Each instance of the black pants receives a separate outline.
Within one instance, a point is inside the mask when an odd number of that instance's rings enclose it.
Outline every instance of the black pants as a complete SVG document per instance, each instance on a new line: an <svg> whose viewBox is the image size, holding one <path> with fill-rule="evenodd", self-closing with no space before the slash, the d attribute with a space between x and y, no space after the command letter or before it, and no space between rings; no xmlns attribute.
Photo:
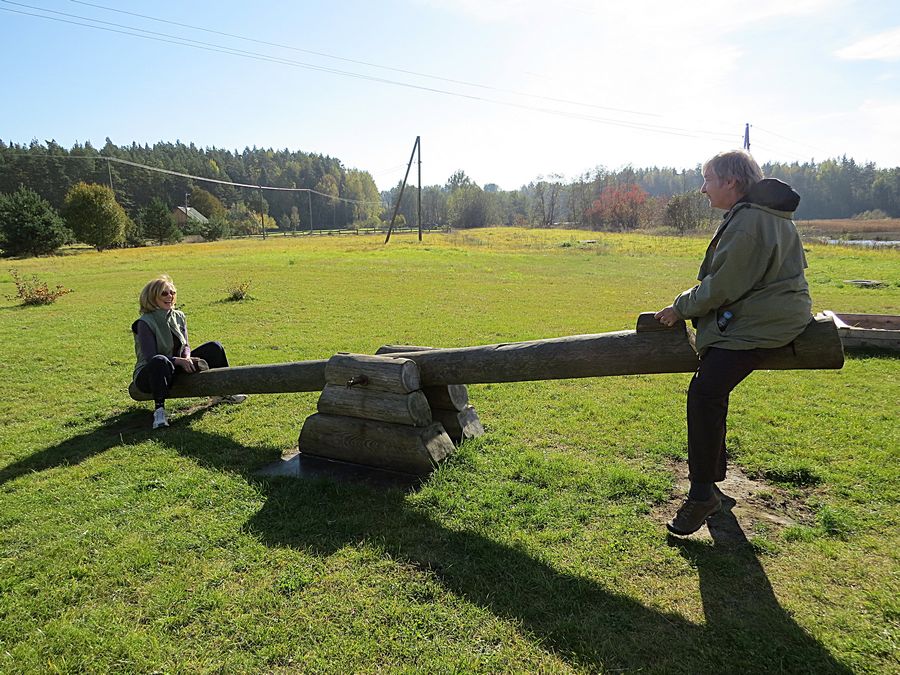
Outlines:
<svg viewBox="0 0 900 675"><path fill-rule="evenodd" d="M167 396L170 388L180 372L185 372L174 366L171 360L161 355L157 355L139 372L135 382L137 386L141 391L152 394L157 405L161 404ZM228 363L224 348L218 341L204 343L191 351L191 356L205 360L211 369L216 368L228 367Z"/></svg>
<svg viewBox="0 0 900 675"><path fill-rule="evenodd" d="M724 480L726 473L726 422L730 392L755 369L759 366L765 353L765 349L741 350L728 350L710 347L703 358L689 386L687 402L688 449L690 479L694 482L712 483Z"/></svg>

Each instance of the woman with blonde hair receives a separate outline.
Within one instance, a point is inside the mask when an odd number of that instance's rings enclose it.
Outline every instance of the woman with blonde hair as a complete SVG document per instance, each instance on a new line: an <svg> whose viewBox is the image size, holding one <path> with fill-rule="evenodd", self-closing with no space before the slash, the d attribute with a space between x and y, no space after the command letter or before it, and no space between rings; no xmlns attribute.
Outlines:
<svg viewBox="0 0 900 675"><path fill-rule="evenodd" d="M177 291L171 278L167 275L161 275L146 284L139 296L140 316L131 326L134 337L136 363L133 374L133 382L139 390L154 395L155 405L152 429L169 426L165 408L165 400L173 383L180 373L194 373L200 369L229 367L224 347L217 341L207 342L192 350L188 341L188 332L184 313L175 308ZM246 399L246 395L239 394L222 398L225 402L240 403Z"/></svg>

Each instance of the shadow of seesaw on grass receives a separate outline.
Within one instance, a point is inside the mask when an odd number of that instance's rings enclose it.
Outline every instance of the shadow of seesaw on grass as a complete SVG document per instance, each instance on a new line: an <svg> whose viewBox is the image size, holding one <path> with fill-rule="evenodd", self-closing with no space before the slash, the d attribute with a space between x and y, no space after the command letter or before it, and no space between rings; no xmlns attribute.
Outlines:
<svg viewBox="0 0 900 675"><path fill-rule="evenodd" d="M262 464L273 461L277 448L248 448L223 435L190 429L190 421L205 411L200 409L181 417L174 428L152 436L158 442L210 468L237 473L261 487L266 497L265 504L243 527L267 546L291 547L325 557L346 546L371 541L392 552L392 557L415 567L461 597L521 626L526 636L542 648L549 649L576 666L592 670L643 670L663 672L849 672L781 608L761 565L729 509L708 524L714 541L669 540L697 570L706 622L697 626L678 614L656 610L589 579L562 572L523 551L475 532L450 530L408 501L406 488L343 483L328 479L263 479L254 473ZM150 437L146 411L130 411L106 420L100 428L48 448L0 470L0 484L30 472L80 462L121 443L126 434L132 439Z"/></svg>

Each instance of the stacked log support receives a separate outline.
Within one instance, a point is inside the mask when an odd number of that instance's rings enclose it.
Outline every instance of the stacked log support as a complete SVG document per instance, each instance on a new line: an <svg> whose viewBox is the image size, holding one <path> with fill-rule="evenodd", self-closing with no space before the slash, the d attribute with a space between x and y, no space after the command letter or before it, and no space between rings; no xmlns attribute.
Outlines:
<svg viewBox="0 0 900 675"><path fill-rule="evenodd" d="M460 384L425 386L423 391L431 410L434 420L440 422L453 442L457 445L466 439L475 438L484 434L484 429L475 409L470 403L467 386ZM377 350L376 355L389 355L402 352L408 353L434 350L430 347L404 345L384 345Z"/></svg>
<svg viewBox="0 0 900 675"><path fill-rule="evenodd" d="M431 407L421 385L420 373L415 363L409 359L355 354L338 354L330 359L325 368L325 386L317 404L318 412L305 420L298 442L299 451L304 454L423 476L429 474L441 460L453 452L454 446L442 424L434 420Z"/></svg>

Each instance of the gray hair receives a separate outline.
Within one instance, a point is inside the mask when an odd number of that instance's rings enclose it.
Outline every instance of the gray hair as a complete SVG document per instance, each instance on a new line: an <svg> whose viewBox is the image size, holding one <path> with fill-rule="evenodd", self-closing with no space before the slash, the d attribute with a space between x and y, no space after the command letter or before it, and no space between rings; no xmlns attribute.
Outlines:
<svg viewBox="0 0 900 675"><path fill-rule="evenodd" d="M721 180L734 180L740 194L746 195L755 184L764 178L763 172L750 153L744 150L731 150L733 151L722 152L709 159L703 166L703 171L709 169Z"/></svg>

